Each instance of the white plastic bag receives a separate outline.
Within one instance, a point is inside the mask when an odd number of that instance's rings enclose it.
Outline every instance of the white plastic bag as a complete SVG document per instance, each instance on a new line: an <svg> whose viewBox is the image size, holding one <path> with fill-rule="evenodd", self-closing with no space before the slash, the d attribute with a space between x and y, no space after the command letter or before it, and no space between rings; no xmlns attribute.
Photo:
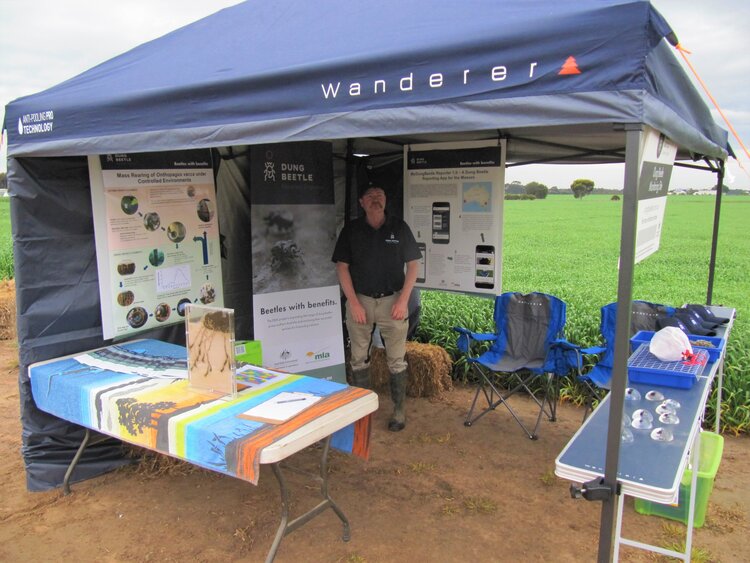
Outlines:
<svg viewBox="0 0 750 563"><path fill-rule="evenodd" d="M692 354L692 347L686 334L680 328L668 326L655 333L650 343L649 349L652 354L662 361L679 361Z"/></svg>

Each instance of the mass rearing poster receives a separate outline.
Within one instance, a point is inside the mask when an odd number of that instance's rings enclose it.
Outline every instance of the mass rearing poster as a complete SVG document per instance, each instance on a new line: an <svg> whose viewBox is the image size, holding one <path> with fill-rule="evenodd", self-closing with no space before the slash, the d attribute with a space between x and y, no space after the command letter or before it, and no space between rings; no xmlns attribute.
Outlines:
<svg viewBox="0 0 750 563"><path fill-rule="evenodd" d="M223 301L216 195L210 150L188 150L161 153L115 154L89 157L89 172L91 182L104 338L115 338L173 323L184 322L185 304L192 303L222 307Z"/></svg>
<svg viewBox="0 0 750 563"><path fill-rule="evenodd" d="M405 194L404 203L404 215L413 232L422 253L417 280L418 287L475 293L498 294L501 290L501 250L503 211L505 155L505 140L476 142L412 145L405 148L404 161Z"/></svg>

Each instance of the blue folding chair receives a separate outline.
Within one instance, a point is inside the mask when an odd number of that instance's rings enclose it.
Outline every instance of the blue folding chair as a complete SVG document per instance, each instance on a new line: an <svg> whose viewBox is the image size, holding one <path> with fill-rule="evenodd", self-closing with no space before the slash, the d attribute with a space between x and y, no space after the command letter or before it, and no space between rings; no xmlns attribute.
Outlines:
<svg viewBox="0 0 750 563"><path fill-rule="evenodd" d="M614 358L614 349L617 315L617 302L605 305L601 309L601 316L600 331L605 345L579 349L580 355L596 355L600 357L595 365L586 373L578 376L578 380L584 384L587 390L587 395L583 419L585 420L589 413L593 408L594 401L600 401L610 388ZM665 319L673 316L676 308L645 301L636 300L632 302L630 332L631 337L639 331L655 331L660 329Z"/></svg>
<svg viewBox="0 0 750 563"><path fill-rule="evenodd" d="M459 333L457 345L478 377L477 390L464 424L470 426L485 414L501 404L505 406L530 439L536 439L539 425L543 414L547 414L550 420L554 421L556 417L556 405L559 386L555 376L565 375L577 366L570 364L571 354L562 353L566 346L572 346L564 340L563 333L566 320L566 304L554 296L538 292L526 294L508 292L496 297L494 311L495 333L475 333L461 327L453 327ZM520 391L525 391L540 409L531 432L508 402L508 398ZM533 392L530 386L537 377L545 377L540 398ZM490 342L490 348L476 357L473 353L473 343ZM484 395L488 406L474 416L474 412L480 394ZM510 388L502 391L498 388L502 375L507 375L511 382Z"/></svg>

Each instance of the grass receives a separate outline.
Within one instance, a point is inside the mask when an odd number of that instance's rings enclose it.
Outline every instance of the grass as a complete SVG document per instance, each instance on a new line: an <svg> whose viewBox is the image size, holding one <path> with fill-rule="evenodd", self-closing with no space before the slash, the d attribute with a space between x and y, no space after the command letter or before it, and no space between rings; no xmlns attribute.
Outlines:
<svg viewBox="0 0 750 563"><path fill-rule="evenodd" d="M408 439L410 444L432 444L430 443L444 444L450 442L451 438L451 432L443 435L431 435L427 433L420 433Z"/></svg>
<svg viewBox="0 0 750 563"><path fill-rule="evenodd" d="M568 304L566 335L570 341L586 346L599 344L600 307L617 299L618 265L622 202L610 201L609 196L588 196L580 201L568 196L551 196L543 201L505 201L502 291L540 291L558 296ZM703 196L670 196L667 204L660 250L634 267L633 298L677 306L686 303L705 303L715 199ZM746 236L745 222L750 213L750 196L723 197L712 303L729 305L737 310L737 318L728 347L721 420L727 429L736 433L750 431L750 379L742 375L750 372L750 323L746 317L750 310L750 293L746 273L750 268L750 237ZM418 336L445 347L454 358L458 358L452 325L464 326L480 332L492 332L492 303L490 299L423 291L423 319ZM708 405L706 424L713 424L716 403L712 399ZM455 373L461 378L467 367L458 359Z"/></svg>
<svg viewBox="0 0 750 563"><path fill-rule="evenodd" d="M464 509L469 513L488 515L497 512L498 506L493 500L488 497L481 496L479 497L472 497L466 498L463 502Z"/></svg>
<svg viewBox="0 0 750 563"><path fill-rule="evenodd" d="M418 474L422 474L434 471L436 467L434 463L424 462L416 462L409 464L409 467L412 472Z"/></svg>
<svg viewBox="0 0 750 563"><path fill-rule="evenodd" d="M709 563L715 560L711 553L706 549L698 547L692 547L691 552L690 561L697 563ZM662 546L666 549L670 549L679 553L685 553L685 549L686 545L684 541ZM674 561L679 559L673 558L664 558L668 561Z"/></svg>
<svg viewBox="0 0 750 563"><path fill-rule="evenodd" d="M507 202L505 217L505 239L503 263L503 291L542 291L556 295L568 303L568 320L572 334L567 335L584 344L594 344L598 339L598 330L592 331L585 327L592 319L598 328L600 306L616 300L617 292L621 202L612 202L605 196L590 196L580 201L564 195L533 202ZM684 302L705 303L713 214L713 199L705 197L673 196L668 200L660 250L634 267L633 298L680 306ZM713 302L727 304L740 310L737 330L747 330L740 311L746 310L749 303L746 273L750 262L750 239L744 235L743 219L750 213L750 197L732 197L723 201Z"/></svg>
<svg viewBox="0 0 750 563"><path fill-rule="evenodd" d="M554 472L554 469L549 469L540 477L540 481L546 486L550 487L557 483L557 478Z"/></svg>
<svg viewBox="0 0 750 563"><path fill-rule="evenodd" d="M10 198L0 198L0 279L10 279L14 277L13 256L10 216Z"/></svg>

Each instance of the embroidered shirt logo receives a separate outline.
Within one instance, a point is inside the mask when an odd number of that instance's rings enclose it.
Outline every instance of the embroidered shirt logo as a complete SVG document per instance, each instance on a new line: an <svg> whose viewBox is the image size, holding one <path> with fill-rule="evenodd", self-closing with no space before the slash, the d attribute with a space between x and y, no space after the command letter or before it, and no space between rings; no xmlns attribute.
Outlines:
<svg viewBox="0 0 750 563"><path fill-rule="evenodd" d="M386 244L399 244L399 239L396 238L394 233L390 233L390 237L385 240Z"/></svg>

